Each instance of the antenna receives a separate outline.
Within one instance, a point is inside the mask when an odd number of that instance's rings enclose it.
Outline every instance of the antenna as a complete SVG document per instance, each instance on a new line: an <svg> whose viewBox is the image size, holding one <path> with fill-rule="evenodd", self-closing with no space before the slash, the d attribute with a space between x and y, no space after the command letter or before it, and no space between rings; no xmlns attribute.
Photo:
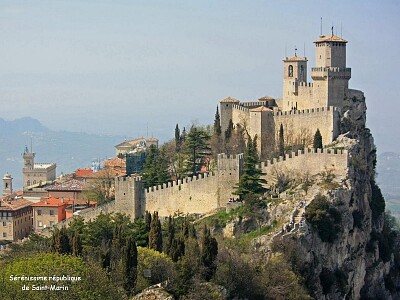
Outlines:
<svg viewBox="0 0 400 300"><path fill-rule="evenodd" d="M295 50L294 48L295 52L295 57L297 57L297 48L295 44Z"/></svg>
<svg viewBox="0 0 400 300"><path fill-rule="evenodd" d="M304 46L303 51L304 59L306 56L306 48L305 43L304 41Z"/></svg>
<svg viewBox="0 0 400 300"><path fill-rule="evenodd" d="M320 34L322 37L322 16L320 19Z"/></svg>
<svg viewBox="0 0 400 300"><path fill-rule="evenodd" d="M342 23L341 21L340 34L341 39L342 37Z"/></svg>
<svg viewBox="0 0 400 300"><path fill-rule="evenodd" d="M33 139L31 135L31 153L33 153L33 145L32 147L33 144L32 139Z"/></svg>
<svg viewBox="0 0 400 300"><path fill-rule="evenodd" d="M334 26L331 27L331 31L332 37L334 35L333 32Z"/></svg>

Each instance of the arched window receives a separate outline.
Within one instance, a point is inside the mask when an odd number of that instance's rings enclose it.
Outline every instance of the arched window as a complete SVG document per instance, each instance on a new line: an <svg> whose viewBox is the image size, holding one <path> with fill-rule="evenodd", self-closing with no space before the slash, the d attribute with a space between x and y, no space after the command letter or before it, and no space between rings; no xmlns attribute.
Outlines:
<svg viewBox="0 0 400 300"><path fill-rule="evenodd" d="M293 66L291 65L289 65L288 70L288 77L293 77Z"/></svg>
<svg viewBox="0 0 400 300"><path fill-rule="evenodd" d="M27 181L27 186L30 186L30 180Z"/></svg>
<svg viewBox="0 0 400 300"><path fill-rule="evenodd" d="M5 187L7 190L8 187L8 183L5 183Z"/></svg>

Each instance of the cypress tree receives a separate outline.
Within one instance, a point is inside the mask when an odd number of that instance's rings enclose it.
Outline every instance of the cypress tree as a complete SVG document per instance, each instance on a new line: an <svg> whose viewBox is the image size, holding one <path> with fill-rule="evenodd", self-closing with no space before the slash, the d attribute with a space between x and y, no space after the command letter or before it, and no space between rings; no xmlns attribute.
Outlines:
<svg viewBox="0 0 400 300"><path fill-rule="evenodd" d="M214 135L215 135L219 137L221 136L222 130L221 131L220 117L218 107L217 105L216 114L215 112L214 127Z"/></svg>
<svg viewBox="0 0 400 300"><path fill-rule="evenodd" d="M233 129L233 124L232 119L230 119L228 125L228 126L225 132L225 140L228 141L229 141L232 135L233 130L234 128Z"/></svg>
<svg viewBox="0 0 400 300"><path fill-rule="evenodd" d="M152 217L149 235L149 248L155 250L159 252L162 252L162 232L161 223L158 217L158 212L154 212Z"/></svg>
<svg viewBox="0 0 400 300"><path fill-rule="evenodd" d="M82 245L81 241L80 234L76 232L73 233L72 242L72 255L76 256L80 256L82 253Z"/></svg>
<svg viewBox="0 0 400 300"><path fill-rule="evenodd" d="M315 149L322 149L323 145L322 142L322 136L319 130L318 128L314 136L313 147Z"/></svg>
<svg viewBox="0 0 400 300"><path fill-rule="evenodd" d="M54 239L53 240L55 244L54 244L53 248L55 251L56 252L60 254L67 254L71 253L71 250L70 243L66 228L64 225L59 231L56 231L56 235Z"/></svg>
<svg viewBox="0 0 400 300"><path fill-rule="evenodd" d="M210 280L214 274L216 270L216 264L215 262L217 257L218 251L218 244L215 238L211 236L210 230L204 225L203 231L203 235L201 241L201 252L200 254L201 262L204 268L203 274L204 280Z"/></svg>
<svg viewBox="0 0 400 300"><path fill-rule="evenodd" d="M179 153L181 148L181 139L180 130L178 124L176 124L175 131L175 142L176 152Z"/></svg>
<svg viewBox="0 0 400 300"><path fill-rule="evenodd" d="M138 263L137 256L138 256L136 244L134 240L131 236L127 238L125 247L123 249L123 260L122 258L124 277L124 288L128 296L133 295L133 290L135 286L137 275L137 267Z"/></svg>
<svg viewBox="0 0 400 300"><path fill-rule="evenodd" d="M279 137L279 155L283 157L285 156L284 143L284 131L282 123L280 124Z"/></svg>
<svg viewBox="0 0 400 300"><path fill-rule="evenodd" d="M168 238L166 243L166 247L164 250L165 253L172 257L172 252L174 252L173 246L175 238L175 228L174 219L170 216L169 215L167 226Z"/></svg>

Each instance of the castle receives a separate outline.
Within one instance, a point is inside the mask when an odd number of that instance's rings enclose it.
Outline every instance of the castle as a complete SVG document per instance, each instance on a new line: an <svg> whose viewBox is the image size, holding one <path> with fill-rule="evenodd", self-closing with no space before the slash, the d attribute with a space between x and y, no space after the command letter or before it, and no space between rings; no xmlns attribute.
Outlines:
<svg viewBox="0 0 400 300"><path fill-rule="evenodd" d="M318 128L322 136L324 145L331 143L340 133L339 124L344 98L363 97L362 92L354 90L348 88L352 70L346 66L346 40L332 34L328 36L321 35L315 42L315 67L311 68L311 77L314 82L307 82L307 57L298 57L296 52L292 58L286 57L283 61L284 72L283 81L283 96L280 100L267 96L252 102L242 102L229 96L220 101L221 125L223 133L228 127L231 120L234 126L240 125L246 129L250 136L258 138L258 151L262 159L270 158L272 153L276 150L280 127L283 126L287 145L293 145L300 144L304 147L311 146L315 132Z"/></svg>
<svg viewBox="0 0 400 300"><path fill-rule="evenodd" d="M307 82L307 57L297 57L296 51L293 57L284 59L283 97L279 99L266 96L252 102L242 102L231 97L220 100L221 130L225 131L231 122L234 127L241 126L253 137L257 136L257 145L260 156L264 162L260 166L268 182L273 181L273 174L277 168L293 173L316 175L328 169L337 176L346 177L350 159L347 150L321 149L317 151L311 150L314 135L318 128L325 146L333 142L340 133L340 119L344 114L346 99L365 99L361 91L349 89L349 81L351 77L351 69L346 66L346 40L332 34L328 36L320 36L315 42L316 66L310 70L313 82ZM201 174L196 177L190 177L170 183L144 189L140 177L116 177L116 199L112 207L107 207L107 211L118 211L130 214L132 218L142 216L145 211L158 211L161 216L167 216L177 212L204 214L226 206L228 198L233 197L234 187L238 182L242 172L243 156L219 154L217 168L211 173ZM300 150L293 151L282 157L272 159L272 155L276 150L281 124L283 128L287 145L301 144Z"/></svg>

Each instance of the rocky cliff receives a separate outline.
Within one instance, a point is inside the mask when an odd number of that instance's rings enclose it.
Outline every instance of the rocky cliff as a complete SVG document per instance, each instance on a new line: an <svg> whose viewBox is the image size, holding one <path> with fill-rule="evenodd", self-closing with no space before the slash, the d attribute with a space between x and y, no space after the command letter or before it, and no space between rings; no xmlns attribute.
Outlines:
<svg viewBox="0 0 400 300"><path fill-rule="evenodd" d="M341 126L342 134L330 147L349 150L349 164L347 176L342 178L329 178L328 174L320 174L313 177L306 192L302 194L297 190L300 195L296 200L278 204L269 208L272 219L281 220L284 224L280 232L271 237L262 237L254 241L254 245L272 255L277 251L285 253L297 272L302 275L312 296L319 299L400 299L399 264L395 252L396 235L390 218L384 215L384 200L375 181L376 151L370 131L365 127L366 115L366 107L363 93L356 91L351 91L342 112ZM292 212L289 217L281 214L286 209ZM296 194L296 188L291 192Z"/></svg>

